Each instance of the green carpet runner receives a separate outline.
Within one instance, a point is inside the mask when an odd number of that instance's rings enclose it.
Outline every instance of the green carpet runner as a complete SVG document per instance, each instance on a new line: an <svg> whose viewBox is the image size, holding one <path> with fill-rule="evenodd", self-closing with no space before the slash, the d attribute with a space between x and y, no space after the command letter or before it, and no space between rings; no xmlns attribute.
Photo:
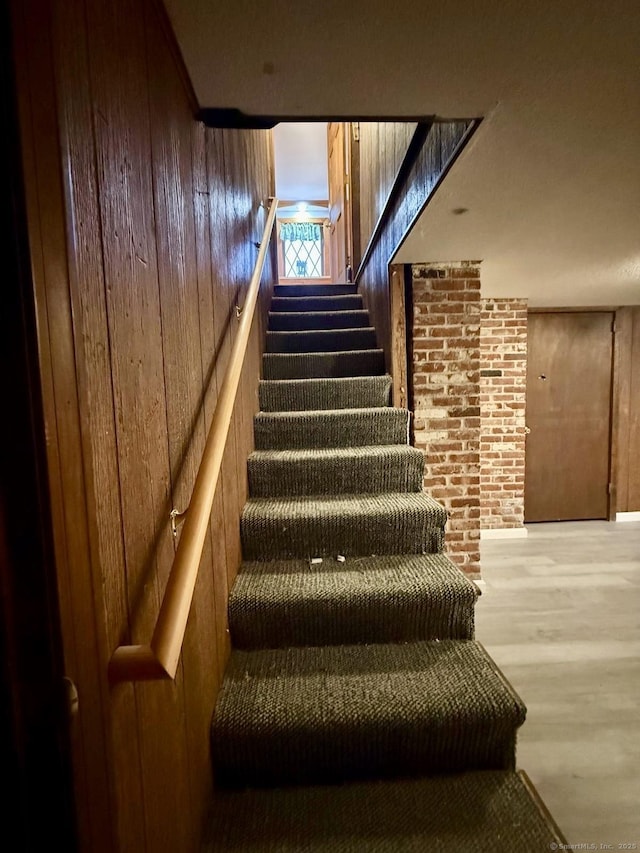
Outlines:
<svg viewBox="0 0 640 853"><path fill-rule="evenodd" d="M233 631L233 644L238 649L365 643L395 643L437 639L472 639L474 634L474 608L479 589L442 554L355 557L339 561L332 557L313 562L306 560L257 561L244 563L230 596L229 616Z"/></svg>
<svg viewBox="0 0 640 853"><path fill-rule="evenodd" d="M241 785L292 784L342 781L353 778L382 778L477 769L513 769L515 761L515 732L526 716L524 706L499 676L483 648L473 641L445 640L437 642L301 647L234 652L217 705L213 757L219 782Z"/></svg>
<svg viewBox="0 0 640 853"><path fill-rule="evenodd" d="M331 555L360 556L372 554L433 553L442 551L446 513L443 507L428 495L421 493L387 493L381 494L303 496L295 498L272 497L250 499L245 506L240 520L244 555L248 559L271 559L327 556Z"/></svg>
<svg viewBox="0 0 640 853"><path fill-rule="evenodd" d="M382 445L401 444L408 441L409 413L405 410L383 407L368 409L351 409L328 411L259 413L254 420L254 434L256 450L347 447L366 445Z"/></svg>
<svg viewBox="0 0 640 853"><path fill-rule="evenodd" d="M391 390L391 381L389 376L361 376L357 377L290 379L263 381L259 382L259 398L261 411L289 411L332 410L344 408L384 407L388 404Z"/></svg>
<svg viewBox="0 0 640 853"><path fill-rule="evenodd" d="M320 311L290 312L282 311L269 313L269 329L273 331L292 331L342 329L365 328L369 326L368 312L364 310L337 310L335 311Z"/></svg>
<svg viewBox="0 0 640 853"><path fill-rule="evenodd" d="M252 495L258 497L285 495L314 495L348 493L403 492L418 492L422 490L423 467L423 453L417 449L406 445L391 445L366 447L257 451L250 456L248 462L249 489Z"/></svg>
<svg viewBox="0 0 640 853"><path fill-rule="evenodd" d="M272 301L254 431L256 451L248 458L249 498L241 516L241 533L244 560L228 601L232 652L212 721L211 748L218 791L206 850L296 851L538 851L564 841L525 779L515 772L516 733L527 713L523 704L472 633L478 589L443 553L446 510L422 490L424 457L408 443L409 412L390 406L391 381L366 310L353 285L330 285L277 285Z"/></svg>
<svg viewBox="0 0 640 853"><path fill-rule="evenodd" d="M266 337L266 352L271 353L302 353L333 352L349 350L372 349L377 348L377 343L375 331L372 327L358 327L349 329L305 330L288 332L268 331Z"/></svg>
<svg viewBox="0 0 640 853"><path fill-rule="evenodd" d="M283 297L288 297L305 298L322 296L323 297L332 297L346 295L359 297L356 287L352 284L346 283L328 283L314 284L306 283L304 284L289 284L283 285L277 284L274 288L274 298Z"/></svg>
<svg viewBox="0 0 640 853"><path fill-rule="evenodd" d="M263 360L263 375L265 380L335 377L347 377L376 375L384 372L384 352L380 349L293 354L281 353L266 353Z"/></svg>
<svg viewBox="0 0 640 853"><path fill-rule="evenodd" d="M274 296L271 305L271 312L301 312L320 311L325 312L347 310L355 311L363 309L363 300L359 294L349 294L338 296L286 296L282 297Z"/></svg>
<svg viewBox="0 0 640 853"><path fill-rule="evenodd" d="M263 853L540 853L561 848L566 841L536 799L535 793L522 772L477 771L431 778L405 779L354 783L341 786L304 786L280 789L256 789L220 794L206 849L210 853L243 853L259 851Z"/></svg>

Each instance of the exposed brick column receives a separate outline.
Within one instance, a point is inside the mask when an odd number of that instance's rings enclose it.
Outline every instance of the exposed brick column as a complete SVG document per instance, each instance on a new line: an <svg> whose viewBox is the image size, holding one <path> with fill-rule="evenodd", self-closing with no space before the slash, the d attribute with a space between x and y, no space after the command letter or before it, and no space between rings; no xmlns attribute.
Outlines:
<svg viewBox="0 0 640 853"><path fill-rule="evenodd" d="M480 516L482 529L523 528L524 510L526 375L527 363L527 299L482 299L480 343L481 372L480 377L481 432L480 449L481 467L480 478Z"/></svg>
<svg viewBox="0 0 640 853"><path fill-rule="evenodd" d="M470 576L480 576L480 403L479 398L480 338L480 315L481 311L479 261L451 263L427 263L413 266L413 397L415 445L425 451L425 490L446 507L450 514L446 535L446 553Z"/></svg>

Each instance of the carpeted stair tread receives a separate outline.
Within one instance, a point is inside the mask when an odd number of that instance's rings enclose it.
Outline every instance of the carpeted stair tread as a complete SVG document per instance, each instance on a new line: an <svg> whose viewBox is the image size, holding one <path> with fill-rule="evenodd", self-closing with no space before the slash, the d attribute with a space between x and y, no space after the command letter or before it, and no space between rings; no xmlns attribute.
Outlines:
<svg viewBox="0 0 640 853"><path fill-rule="evenodd" d="M550 818L525 774L509 771L476 771L439 777L359 782L338 785L217 791L203 853L389 853L536 853L565 848L566 840Z"/></svg>
<svg viewBox="0 0 640 853"><path fill-rule="evenodd" d="M361 310L363 306L362 296L358 293L339 296L317 296L297 297L293 296L275 297L271 300L270 310L275 312L322 311Z"/></svg>
<svg viewBox="0 0 640 853"><path fill-rule="evenodd" d="M306 312L270 312L268 318L268 330L273 331L295 331L318 330L364 328L370 327L369 314L367 310L340 310L320 312L316 311Z"/></svg>
<svg viewBox="0 0 640 853"><path fill-rule="evenodd" d="M372 445L407 444L410 413L405 409L383 407L381 408L350 409L318 411L258 413L254 419L254 436L256 450L343 447Z"/></svg>
<svg viewBox="0 0 640 853"><path fill-rule="evenodd" d="M266 352L321 352L370 349L378 348L375 330L371 327L364 328L294 331L282 332L268 331L266 337Z"/></svg>
<svg viewBox="0 0 640 853"><path fill-rule="evenodd" d="M380 376L348 377L287 380L259 380L259 402L261 411L270 412L277 411L330 410L349 408L383 407L389 403L392 381L389 375Z"/></svg>
<svg viewBox="0 0 640 853"><path fill-rule="evenodd" d="M309 784L367 778L437 774L473 770L508 770L514 768L516 731L525 719L526 709L480 644L473 641L444 640L419 643L306 647L232 652L212 721L212 754L217 781L225 785Z"/></svg>
<svg viewBox="0 0 640 853"><path fill-rule="evenodd" d="M438 553L442 551L447 513L443 506L425 493L387 493L381 494L326 495L318 497L268 498L251 499L246 502L241 515L241 532L244 560L258 560L316 557L333 555L354 556L413 553Z"/></svg>
<svg viewBox="0 0 640 853"><path fill-rule="evenodd" d="M357 286L352 283L328 283L324 284L277 284L274 288L274 297L284 297L288 296L295 297L322 296L352 295L357 293Z"/></svg>
<svg viewBox="0 0 640 853"><path fill-rule="evenodd" d="M263 358L263 378L267 380L340 377L381 375L385 373L384 353L382 349L370 349L370 350L306 353L264 353Z"/></svg>
<svg viewBox="0 0 640 853"><path fill-rule="evenodd" d="M422 488L424 468L424 455L419 449L406 445L369 446L368 447L265 451L256 451L248 457L249 494L254 497L395 492L419 492Z"/></svg>
<svg viewBox="0 0 640 853"><path fill-rule="evenodd" d="M437 639L472 639L474 634L474 606L481 591L444 554L351 557L341 563L331 556L318 563L302 560L242 563L229 599L229 624L234 647L242 649L368 643L401 642Z"/></svg>

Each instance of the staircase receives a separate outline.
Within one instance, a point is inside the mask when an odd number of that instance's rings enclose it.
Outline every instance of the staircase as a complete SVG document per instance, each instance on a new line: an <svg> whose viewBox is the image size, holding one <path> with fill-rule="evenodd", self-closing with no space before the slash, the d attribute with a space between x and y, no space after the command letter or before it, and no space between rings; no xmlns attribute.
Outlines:
<svg viewBox="0 0 640 853"><path fill-rule="evenodd" d="M446 510L422 490L423 454L408 444L409 411L390 407L391 378L384 373L384 358L354 285L276 285L269 321L253 453L248 460L249 498L240 520L244 561L229 599L229 617L233 649L212 721L212 759L218 788L206 851L457 851L540 851L565 842L524 774L515 771L516 733L525 718L525 707L481 645L474 640L474 609L479 590L443 553Z"/></svg>

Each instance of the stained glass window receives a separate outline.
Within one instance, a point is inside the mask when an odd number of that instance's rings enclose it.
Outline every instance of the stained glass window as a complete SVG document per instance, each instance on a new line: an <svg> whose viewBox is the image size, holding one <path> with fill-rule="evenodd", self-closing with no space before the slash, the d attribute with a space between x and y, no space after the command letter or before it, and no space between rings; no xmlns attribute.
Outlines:
<svg viewBox="0 0 640 853"><path fill-rule="evenodd" d="M314 278L323 276L323 228L319 223L309 222L283 222L280 227L280 237L282 242L285 266L285 277L304 278Z"/></svg>

